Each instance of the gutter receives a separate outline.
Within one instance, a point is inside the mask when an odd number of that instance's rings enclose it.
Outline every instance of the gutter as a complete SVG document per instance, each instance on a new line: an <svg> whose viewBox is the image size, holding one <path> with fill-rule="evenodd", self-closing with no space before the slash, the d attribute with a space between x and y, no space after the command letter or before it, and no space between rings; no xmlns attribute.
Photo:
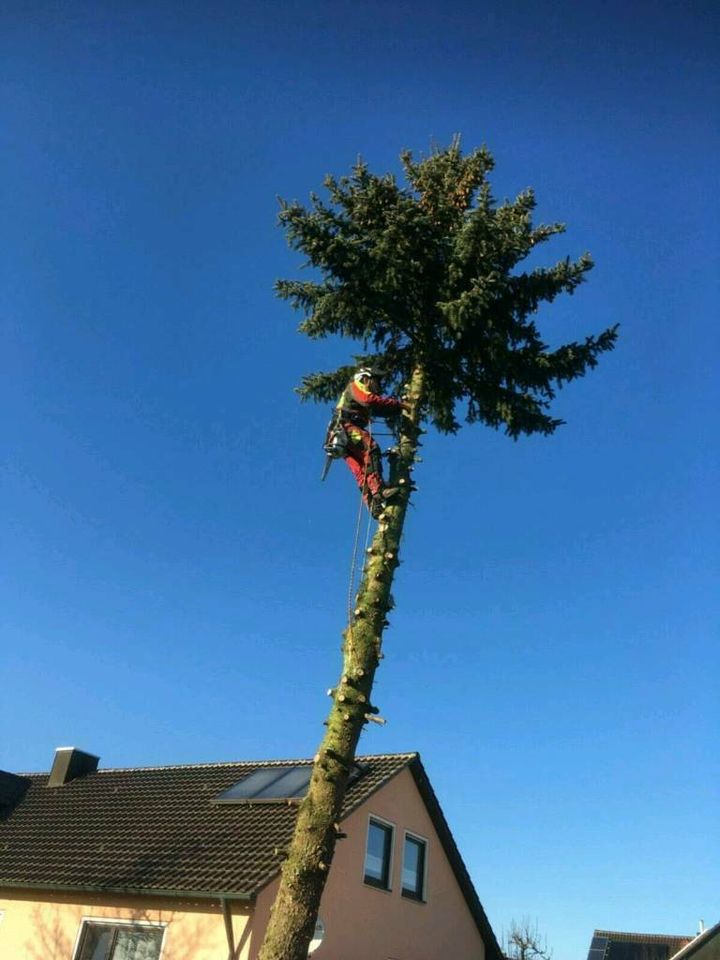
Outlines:
<svg viewBox="0 0 720 960"><path fill-rule="evenodd" d="M72 893L76 892L102 894L111 894L133 896L145 896L204 900L217 901L221 904L228 901L251 903L255 900L255 893L240 893L232 891L219 891L133 887L104 886L84 884L68 884L49 882L39 883L35 882L0 880L0 889L31 890Z"/></svg>

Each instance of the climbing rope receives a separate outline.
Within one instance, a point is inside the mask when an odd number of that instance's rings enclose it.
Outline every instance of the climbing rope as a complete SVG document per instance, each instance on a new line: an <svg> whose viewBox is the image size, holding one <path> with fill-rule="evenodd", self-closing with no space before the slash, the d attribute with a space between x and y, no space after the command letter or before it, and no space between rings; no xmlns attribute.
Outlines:
<svg viewBox="0 0 720 960"><path fill-rule="evenodd" d="M366 453L362 487L360 489L359 503L356 524L350 570L347 600L347 608L348 624L351 625L353 617L355 588L357 569L358 550L364 502L363 493L366 483L370 457L369 456L373 438L372 433L372 426L369 422L367 431L369 439ZM368 509L365 537L364 555L368 545L369 539L371 516Z"/></svg>

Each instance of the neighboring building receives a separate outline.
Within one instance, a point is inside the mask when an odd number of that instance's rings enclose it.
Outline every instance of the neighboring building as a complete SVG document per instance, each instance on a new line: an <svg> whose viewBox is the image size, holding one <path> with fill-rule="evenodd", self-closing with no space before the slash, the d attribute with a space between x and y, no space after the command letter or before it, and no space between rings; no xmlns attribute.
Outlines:
<svg viewBox="0 0 720 960"><path fill-rule="evenodd" d="M0 774L0 957L12 960L251 960L257 956L278 882L277 876L294 824L297 805L306 788L311 767L310 761L225 763L125 769L97 769L97 758L70 747L57 750L51 774ZM361 757L347 793L335 856L320 909L325 931L316 960L502 960L502 955L417 753Z"/></svg>
<svg viewBox="0 0 720 960"><path fill-rule="evenodd" d="M720 922L712 927L701 931L692 941L673 956L670 960L720 960Z"/></svg>
<svg viewBox="0 0 720 960"><path fill-rule="evenodd" d="M720 923L711 928L702 931L695 937L684 935L665 935L595 930L592 939L587 960L720 960Z"/></svg>
<svg viewBox="0 0 720 960"><path fill-rule="evenodd" d="M595 929L588 954L588 960L669 960L692 940L692 936L661 935L600 930Z"/></svg>

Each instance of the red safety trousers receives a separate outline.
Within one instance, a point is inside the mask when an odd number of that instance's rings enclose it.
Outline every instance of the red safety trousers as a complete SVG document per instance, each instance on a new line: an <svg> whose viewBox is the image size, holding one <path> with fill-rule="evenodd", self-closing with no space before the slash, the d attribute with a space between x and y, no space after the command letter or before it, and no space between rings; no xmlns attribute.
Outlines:
<svg viewBox="0 0 720 960"><path fill-rule="evenodd" d="M368 504L368 495L373 496L377 495L382 488L381 461L380 448L368 432L348 421L342 424L350 441L346 449L345 462L354 476L359 487L363 494L363 498Z"/></svg>

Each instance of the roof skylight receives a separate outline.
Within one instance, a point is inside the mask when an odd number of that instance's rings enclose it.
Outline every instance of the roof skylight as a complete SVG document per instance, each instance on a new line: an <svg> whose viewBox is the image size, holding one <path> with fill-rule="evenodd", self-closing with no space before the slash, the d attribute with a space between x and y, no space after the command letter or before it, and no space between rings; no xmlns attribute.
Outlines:
<svg viewBox="0 0 720 960"><path fill-rule="evenodd" d="M301 798L306 793L312 771L312 765L286 767L264 767L257 769L215 798L216 803L229 803L245 801L256 801Z"/></svg>
<svg viewBox="0 0 720 960"><path fill-rule="evenodd" d="M214 803L232 803L274 801L290 799L300 799L306 795L312 772L312 763L302 765L262 767L258 768L213 799ZM365 769L360 764L354 764L347 784L353 784Z"/></svg>

